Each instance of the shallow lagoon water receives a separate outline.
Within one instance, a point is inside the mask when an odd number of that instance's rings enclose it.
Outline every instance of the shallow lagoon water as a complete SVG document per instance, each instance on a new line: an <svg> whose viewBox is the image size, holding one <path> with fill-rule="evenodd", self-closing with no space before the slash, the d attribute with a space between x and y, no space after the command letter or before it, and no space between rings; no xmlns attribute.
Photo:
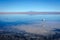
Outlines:
<svg viewBox="0 0 60 40"><path fill-rule="evenodd" d="M13 30L14 29L21 30L23 30L29 33L42 34L42 35L47 34L51 33L49 32L53 33L53 30L60 29L60 15L52 15L54 14L47 15L38 14L40 15L37 14L37 15L23 14L1 14L0 17L0 29L3 30L1 29L5 30L3 29L13 31ZM17 31L15 30L14 31Z"/></svg>
<svg viewBox="0 0 60 40"><path fill-rule="evenodd" d="M0 22L1 20L4 21L10 22L9 21L11 22L18 21L42 21L40 20L45 19L47 21L60 21L60 15L52 15L54 14L47 15L43 15L40 14L38 15L39 14L35 15L31 14L33 15L25 14L1 14L0 17Z"/></svg>

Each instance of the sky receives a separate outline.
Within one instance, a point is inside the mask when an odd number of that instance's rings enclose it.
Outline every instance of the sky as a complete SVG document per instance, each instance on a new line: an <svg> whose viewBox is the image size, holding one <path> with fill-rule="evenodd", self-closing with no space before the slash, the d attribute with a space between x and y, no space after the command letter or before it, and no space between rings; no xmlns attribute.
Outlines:
<svg viewBox="0 0 60 40"><path fill-rule="evenodd" d="M60 0L0 0L0 12L28 12L32 11L37 12L60 12Z"/></svg>

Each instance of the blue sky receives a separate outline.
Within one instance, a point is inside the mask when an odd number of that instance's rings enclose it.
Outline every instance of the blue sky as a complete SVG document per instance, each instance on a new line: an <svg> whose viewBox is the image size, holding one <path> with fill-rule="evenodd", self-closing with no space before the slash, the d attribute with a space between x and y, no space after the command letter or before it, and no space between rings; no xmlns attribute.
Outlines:
<svg viewBox="0 0 60 40"><path fill-rule="evenodd" d="M44 12L60 12L60 0L0 0L0 12L27 12L31 11Z"/></svg>

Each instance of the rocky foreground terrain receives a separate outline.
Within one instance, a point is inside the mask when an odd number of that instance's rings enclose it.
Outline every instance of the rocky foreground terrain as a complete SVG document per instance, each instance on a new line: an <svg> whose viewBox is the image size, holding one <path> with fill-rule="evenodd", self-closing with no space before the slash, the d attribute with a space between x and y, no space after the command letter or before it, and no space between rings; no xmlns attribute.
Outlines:
<svg viewBox="0 0 60 40"><path fill-rule="evenodd" d="M39 35L31 33L21 32L16 33L14 32L10 32L4 31L0 31L0 40L60 40L60 33L57 33L53 35L51 34L47 36Z"/></svg>

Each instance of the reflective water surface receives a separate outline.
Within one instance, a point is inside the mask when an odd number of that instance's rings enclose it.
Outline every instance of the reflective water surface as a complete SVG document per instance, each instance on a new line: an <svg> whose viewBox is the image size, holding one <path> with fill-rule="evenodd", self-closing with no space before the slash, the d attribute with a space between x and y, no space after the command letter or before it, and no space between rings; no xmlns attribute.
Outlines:
<svg viewBox="0 0 60 40"><path fill-rule="evenodd" d="M1 36L1 34L4 35L8 34L8 35L13 35L14 34L14 35L18 35L16 37L19 36L19 38L16 39L17 40L17 39L20 40L20 37L22 37L23 36L24 39L21 39L21 40L29 40L30 39L30 40L40 40L41 39L41 40L60 40L60 15L52 15L51 13L50 15L42 15L42 14L40 14L38 15L38 14L37 15L29 15L29 14L2 14L0 15L0 36ZM12 38L11 40L13 40ZM26 36L29 36L29 37ZM0 37L0 38L2 38ZM30 38L28 39L28 38ZM2 36L3 37L3 36ZM26 37L27 37L27 38ZM14 40L15 40L15 39Z"/></svg>

